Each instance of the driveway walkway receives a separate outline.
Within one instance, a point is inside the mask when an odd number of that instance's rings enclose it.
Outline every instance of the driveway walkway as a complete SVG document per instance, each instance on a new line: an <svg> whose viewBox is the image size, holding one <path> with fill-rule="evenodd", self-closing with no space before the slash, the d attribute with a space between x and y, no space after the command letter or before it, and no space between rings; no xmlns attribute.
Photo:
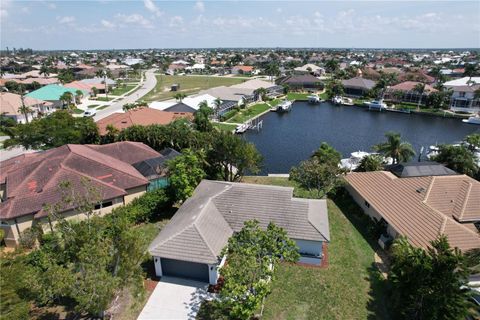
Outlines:
<svg viewBox="0 0 480 320"><path fill-rule="evenodd" d="M208 284L192 280L169 277L163 277L157 285L143 309L137 320L159 320L163 319L176 320L195 319L201 304L203 300L214 297L207 292Z"/></svg>
<svg viewBox="0 0 480 320"><path fill-rule="evenodd" d="M117 102L112 103L110 106L102 110L98 110L96 116L94 117L94 121L97 121L117 112L122 112L122 108L124 104L131 103L135 102L144 96L152 90L153 90L157 82L156 77L154 73L154 69L150 69L145 72L145 81L140 84L140 88L133 93L124 97Z"/></svg>

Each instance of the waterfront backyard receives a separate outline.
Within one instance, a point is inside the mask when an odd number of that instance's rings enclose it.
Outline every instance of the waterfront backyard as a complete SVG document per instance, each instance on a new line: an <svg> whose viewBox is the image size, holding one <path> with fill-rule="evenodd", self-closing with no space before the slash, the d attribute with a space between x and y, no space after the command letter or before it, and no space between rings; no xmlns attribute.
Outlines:
<svg viewBox="0 0 480 320"><path fill-rule="evenodd" d="M246 79L229 77L209 76L182 76L160 75L156 75L157 83L154 89L142 99L146 101L159 101L173 98L178 93L182 93L186 95L189 95L197 93L202 90L220 86L228 86L240 83L249 79ZM178 91L171 91L171 86L176 83L180 86Z"/></svg>

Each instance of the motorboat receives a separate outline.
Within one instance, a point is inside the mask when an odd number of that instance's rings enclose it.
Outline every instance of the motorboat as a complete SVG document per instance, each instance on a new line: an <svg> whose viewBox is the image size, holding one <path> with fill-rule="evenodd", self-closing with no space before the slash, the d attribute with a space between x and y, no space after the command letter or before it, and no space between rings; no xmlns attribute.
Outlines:
<svg viewBox="0 0 480 320"><path fill-rule="evenodd" d="M332 102L337 105L341 105L343 101L341 96L336 96L332 98Z"/></svg>
<svg viewBox="0 0 480 320"><path fill-rule="evenodd" d="M353 106L354 104L353 99L345 97L342 97L342 101L341 104L347 106Z"/></svg>
<svg viewBox="0 0 480 320"><path fill-rule="evenodd" d="M462 122L471 124L475 124L480 125L480 116L478 115L474 116L472 116L467 119L463 119Z"/></svg>
<svg viewBox="0 0 480 320"><path fill-rule="evenodd" d="M281 103L277 105L277 112L288 112L291 110L293 103L291 103L293 102L286 99L281 102Z"/></svg>
<svg viewBox="0 0 480 320"><path fill-rule="evenodd" d="M235 132L236 134L240 134L245 132L249 129L249 125L247 124L241 124L236 127Z"/></svg>
<svg viewBox="0 0 480 320"><path fill-rule="evenodd" d="M307 98L308 103L312 104L316 104L321 102L321 101L320 97L316 94L311 94L313 95L309 95Z"/></svg>
<svg viewBox="0 0 480 320"><path fill-rule="evenodd" d="M353 152L351 153L349 158L341 159L339 166L343 169L350 171L357 169L360 164L361 160L365 157L370 155L372 154L364 151L356 151L358 152Z"/></svg>
<svg viewBox="0 0 480 320"><path fill-rule="evenodd" d="M439 152L440 148L436 145L431 145L428 150L427 153L426 157L429 159L431 159L439 154Z"/></svg>
<svg viewBox="0 0 480 320"><path fill-rule="evenodd" d="M384 103L382 99L378 100L374 100L369 102L365 102L366 105L368 106L369 110L377 110L379 111L387 109L387 105Z"/></svg>

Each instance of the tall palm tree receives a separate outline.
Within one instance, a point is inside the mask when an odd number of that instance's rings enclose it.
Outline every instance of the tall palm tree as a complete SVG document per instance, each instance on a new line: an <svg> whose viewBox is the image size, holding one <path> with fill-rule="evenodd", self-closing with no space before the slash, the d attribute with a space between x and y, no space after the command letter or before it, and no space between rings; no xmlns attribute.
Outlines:
<svg viewBox="0 0 480 320"><path fill-rule="evenodd" d="M33 114L33 108L32 110L29 106L25 105L25 98L23 92L21 95L21 106L19 107L19 111L25 116L25 120L27 124L29 123L28 116L31 114Z"/></svg>
<svg viewBox="0 0 480 320"><path fill-rule="evenodd" d="M213 103L215 110L214 108L215 114L216 118L217 117L221 106L222 104L222 100L218 98L216 98Z"/></svg>
<svg viewBox="0 0 480 320"><path fill-rule="evenodd" d="M81 99L82 99L83 96L83 92L80 90L76 90L75 95L75 100L77 104L79 104Z"/></svg>
<svg viewBox="0 0 480 320"><path fill-rule="evenodd" d="M112 74L110 70L106 68L104 69L100 69L96 72L96 76L102 78L103 78L103 82L105 85L105 91L106 97L108 100L108 89L107 78L111 78L112 76Z"/></svg>
<svg viewBox="0 0 480 320"><path fill-rule="evenodd" d="M182 101L186 96L186 94L179 92L180 93L176 93L174 96L174 97L177 101L181 103Z"/></svg>
<svg viewBox="0 0 480 320"><path fill-rule="evenodd" d="M67 106L67 109L70 109L70 105L73 99L73 94L70 92L64 92L60 97L60 101L62 101L64 107Z"/></svg>
<svg viewBox="0 0 480 320"><path fill-rule="evenodd" d="M257 93L261 98L262 101L265 101L266 99L267 90L265 88L261 87L262 88L257 89Z"/></svg>
<svg viewBox="0 0 480 320"><path fill-rule="evenodd" d="M401 134L394 132L387 132L384 136L388 139L384 142L376 145L372 148L377 151L381 153L386 157L391 157L393 160L393 164L397 164L400 162L406 162L410 160L415 154L415 153L411 144L407 142L401 141Z"/></svg>
<svg viewBox="0 0 480 320"><path fill-rule="evenodd" d="M40 66L39 74L45 76L43 77L48 77L50 73L50 69L46 64L42 64L41 68Z"/></svg>
<svg viewBox="0 0 480 320"><path fill-rule="evenodd" d="M425 84L423 83L417 83L413 89L413 91L419 95L418 103L417 106L417 110L420 110L420 107L422 100L423 95L425 91Z"/></svg>
<svg viewBox="0 0 480 320"><path fill-rule="evenodd" d="M467 64L466 66L465 64L464 74L463 74L464 76L469 77L468 83L472 82L471 81L471 78L478 73L478 69L477 65L473 64Z"/></svg>

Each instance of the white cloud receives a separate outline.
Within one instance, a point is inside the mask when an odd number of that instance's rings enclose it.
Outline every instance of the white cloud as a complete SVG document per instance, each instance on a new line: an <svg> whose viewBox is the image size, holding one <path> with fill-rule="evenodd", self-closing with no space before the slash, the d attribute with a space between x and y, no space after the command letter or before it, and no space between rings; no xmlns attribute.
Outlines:
<svg viewBox="0 0 480 320"><path fill-rule="evenodd" d="M0 9L0 18L6 18L8 15L8 11L5 9Z"/></svg>
<svg viewBox="0 0 480 320"><path fill-rule="evenodd" d="M144 4L146 9L151 12L158 16L161 16L163 13L155 4L153 1L154 0L144 0Z"/></svg>
<svg viewBox="0 0 480 320"><path fill-rule="evenodd" d="M102 19L101 22L102 26L104 26L106 28L111 29L115 27L115 24L114 23L107 20Z"/></svg>
<svg viewBox="0 0 480 320"><path fill-rule="evenodd" d="M200 12L204 12L205 10L205 6L203 2L201 1L197 1L194 6L194 9Z"/></svg>
<svg viewBox="0 0 480 320"><path fill-rule="evenodd" d="M76 20L76 18L72 16L65 16L63 17L57 17L57 21L61 24L71 24L75 22Z"/></svg>
<svg viewBox="0 0 480 320"><path fill-rule="evenodd" d="M147 29L153 28L153 26L151 22L140 14L134 14L128 15L122 14L118 14L117 13L116 18L122 22L127 24L138 25L144 28L149 28Z"/></svg>
<svg viewBox="0 0 480 320"><path fill-rule="evenodd" d="M178 27L183 25L184 21L182 17L180 16L175 16L170 19L169 27Z"/></svg>
<svg viewBox="0 0 480 320"><path fill-rule="evenodd" d="M22 7L21 10L22 13L26 14L30 13L30 8L28 7Z"/></svg>
<svg viewBox="0 0 480 320"><path fill-rule="evenodd" d="M283 9L279 7L279 8L276 9L277 14L278 13L282 13L283 11Z"/></svg>
<svg viewBox="0 0 480 320"><path fill-rule="evenodd" d="M53 10L54 9L56 9L57 8L55 3L48 3L48 7Z"/></svg>

